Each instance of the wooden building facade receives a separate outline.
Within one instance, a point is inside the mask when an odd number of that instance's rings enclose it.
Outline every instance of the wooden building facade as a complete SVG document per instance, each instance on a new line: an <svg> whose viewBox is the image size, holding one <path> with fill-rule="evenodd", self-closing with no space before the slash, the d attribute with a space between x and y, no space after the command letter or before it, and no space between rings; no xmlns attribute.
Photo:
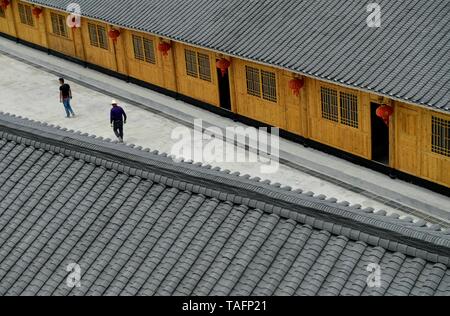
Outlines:
<svg viewBox="0 0 450 316"><path fill-rule="evenodd" d="M160 90L195 100L214 109L266 125L278 127L290 135L335 149L385 170L391 170L449 188L450 184L450 112L388 98L363 90L320 80L309 76L303 76L288 70L249 60L225 55L219 52L129 29L122 28L97 20L81 17L81 27L70 28L67 23L68 13L44 7L37 7L30 3L14 0L5 8L0 9L0 32L4 35L63 55L86 64L148 84ZM385 122L376 114L381 105L387 105L393 112L389 120ZM223 74L215 65L221 58L229 61L230 65ZM294 91L290 85L296 79L302 83L299 91ZM113 30L118 30L115 37L110 35Z"/></svg>

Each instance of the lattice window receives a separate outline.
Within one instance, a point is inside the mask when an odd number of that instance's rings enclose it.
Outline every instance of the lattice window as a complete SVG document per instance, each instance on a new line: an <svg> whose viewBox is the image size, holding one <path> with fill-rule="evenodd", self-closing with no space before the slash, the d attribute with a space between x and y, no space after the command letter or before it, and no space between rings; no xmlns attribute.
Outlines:
<svg viewBox="0 0 450 316"><path fill-rule="evenodd" d="M207 81L211 81L211 72L210 59L208 55L189 50L185 50L186 71L188 75L197 78Z"/></svg>
<svg viewBox="0 0 450 316"><path fill-rule="evenodd" d="M186 67L187 75L198 78L198 70L197 57L196 52L189 50L185 50L185 55Z"/></svg>
<svg viewBox="0 0 450 316"><path fill-rule="evenodd" d="M134 52L135 59L143 61L145 60L145 58L143 46L142 37L134 35L132 36Z"/></svg>
<svg viewBox="0 0 450 316"><path fill-rule="evenodd" d="M432 151L445 156L450 157L450 120L446 120L438 117L432 116Z"/></svg>
<svg viewBox="0 0 450 316"><path fill-rule="evenodd" d="M145 56L145 60L147 63L156 64L156 59L154 43L152 40L145 38L143 38L143 43Z"/></svg>
<svg viewBox="0 0 450 316"><path fill-rule="evenodd" d="M356 128L359 126L358 121L358 99L356 95L344 92L340 92L340 121L342 124Z"/></svg>
<svg viewBox="0 0 450 316"><path fill-rule="evenodd" d="M66 24L66 20L65 16L53 13L51 13L52 30L53 34L65 37L68 37L67 29Z"/></svg>
<svg viewBox="0 0 450 316"><path fill-rule="evenodd" d="M99 47L98 38L96 25L89 23L88 24L88 25L90 41L91 46Z"/></svg>
<svg viewBox="0 0 450 316"><path fill-rule="evenodd" d="M211 73L210 60L208 55L200 53L197 53L198 57L199 75L200 79L207 81L211 81Z"/></svg>
<svg viewBox="0 0 450 316"><path fill-rule="evenodd" d="M136 59L143 61L145 61L152 64L156 64L156 61L154 45L152 40L147 39L140 36L133 35L133 40L134 54Z"/></svg>
<svg viewBox="0 0 450 316"><path fill-rule="evenodd" d="M333 122L338 122L338 104L337 91L329 88L321 87L322 113L322 117L328 120L335 121Z"/></svg>
<svg viewBox="0 0 450 316"><path fill-rule="evenodd" d="M22 3L19 3L18 6L20 19L21 23L26 25L33 26L34 26L34 21L32 13L32 9L30 5L26 5Z"/></svg>
<svg viewBox="0 0 450 316"><path fill-rule="evenodd" d="M99 41L99 47L103 49L108 49L108 41L106 29L105 27L101 26L98 25L97 28L98 37Z"/></svg>
<svg viewBox="0 0 450 316"><path fill-rule="evenodd" d="M5 18L6 16L4 9L1 7L0 8L0 18Z"/></svg>
<svg viewBox="0 0 450 316"><path fill-rule="evenodd" d="M88 23L88 27L90 40L90 44L95 47L97 47L108 50L108 40L106 30L106 28L102 26L91 23Z"/></svg>
<svg viewBox="0 0 450 316"><path fill-rule="evenodd" d="M277 102L276 78L275 73L269 72L262 70L261 71L261 75L262 91L263 99L268 100L273 102Z"/></svg>
<svg viewBox="0 0 450 316"><path fill-rule="evenodd" d="M261 93L260 80L261 82L260 75L260 70L252 67L246 66L246 73L247 89L247 93L254 96L261 97Z"/></svg>

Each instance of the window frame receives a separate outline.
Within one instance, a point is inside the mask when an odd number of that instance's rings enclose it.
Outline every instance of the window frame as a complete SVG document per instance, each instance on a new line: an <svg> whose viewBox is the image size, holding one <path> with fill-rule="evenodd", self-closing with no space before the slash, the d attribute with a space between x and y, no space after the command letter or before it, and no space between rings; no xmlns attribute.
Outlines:
<svg viewBox="0 0 450 316"><path fill-rule="evenodd" d="M340 123L347 126L358 129L359 127L359 106L358 97L356 94L343 91L339 91L339 105ZM343 106L343 96L348 97L346 101Z"/></svg>
<svg viewBox="0 0 450 316"><path fill-rule="evenodd" d="M262 99L276 103L277 103L278 98L277 97L276 74L273 72L271 72L260 69L261 75L261 85Z"/></svg>
<svg viewBox="0 0 450 316"><path fill-rule="evenodd" d="M257 97L261 97L261 83L260 72L258 68L256 68L246 65L245 68L246 76L247 90L247 94L253 96Z"/></svg>
<svg viewBox="0 0 450 316"><path fill-rule="evenodd" d="M245 70L247 90L248 95L260 98L264 100L269 101L274 103L278 103L278 97L277 76L276 72L266 70L259 68L253 66L245 65Z"/></svg>
<svg viewBox="0 0 450 316"><path fill-rule="evenodd" d="M103 25L98 24L96 23L88 22L88 29L87 27L89 37L90 45L97 48L102 49L109 51L109 39L107 33L107 28Z"/></svg>
<svg viewBox="0 0 450 316"><path fill-rule="evenodd" d="M35 27L35 23L34 18L32 13L32 9L31 5L20 2L18 2L19 19L21 24L31 27Z"/></svg>
<svg viewBox="0 0 450 316"><path fill-rule="evenodd" d="M440 156L441 157L445 157L450 158L450 119L444 118L437 115L431 115L431 152ZM443 133L438 135L436 133L438 130Z"/></svg>
<svg viewBox="0 0 450 316"><path fill-rule="evenodd" d="M156 65L156 55L154 41L142 35L132 34L131 40L133 47L133 51L135 60L146 63L147 64L151 64ZM149 47L145 45L149 45Z"/></svg>
<svg viewBox="0 0 450 316"><path fill-rule="evenodd" d="M211 67L211 60L209 55L203 53L197 52L197 59L198 69L199 79L210 82L212 82Z"/></svg>
<svg viewBox="0 0 450 316"><path fill-rule="evenodd" d="M69 38L69 34L66 23L66 17L63 15L54 12L50 12L50 17L52 28L52 35L53 35L65 38ZM55 32L55 25L57 28L57 32ZM56 26L55 24L56 21Z"/></svg>
<svg viewBox="0 0 450 316"><path fill-rule="evenodd" d="M132 34L132 42L133 48L134 58L139 61L145 61L145 55L143 46L142 37L134 34Z"/></svg>
<svg viewBox="0 0 450 316"><path fill-rule="evenodd" d="M319 94L321 113L321 118L330 122L341 125L341 126L356 129L360 129L360 97L358 92L342 89L320 84ZM348 101L345 104L344 101Z"/></svg>
<svg viewBox="0 0 450 316"><path fill-rule="evenodd" d="M196 52L191 50L185 49L185 56L186 74L189 76L196 78L198 78L199 74L198 73L198 65L197 56Z"/></svg>
<svg viewBox="0 0 450 316"><path fill-rule="evenodd" d="M212 83L211 58L209 54L200 52L190 49L185 48L185 59L186 73L188 76Z"/></svg>
<svg viewBox="0 0 450 316"><path fill-rule="evenodd" d="M143 49L146 63L156 65L156 57L155 44L154 40L144 37L142 37L143 41ZM150 45L150 48L148 49L147 50L146 43Z"/></svg>
<svg viewBox="0 0 450 316"><path fill-rule="evenodd" d="M321 116L322 118L332 122L339 123L339 95L337 90L322 86L320 87L321 109ZM335 102L331 101L335 100Z"/></svg>

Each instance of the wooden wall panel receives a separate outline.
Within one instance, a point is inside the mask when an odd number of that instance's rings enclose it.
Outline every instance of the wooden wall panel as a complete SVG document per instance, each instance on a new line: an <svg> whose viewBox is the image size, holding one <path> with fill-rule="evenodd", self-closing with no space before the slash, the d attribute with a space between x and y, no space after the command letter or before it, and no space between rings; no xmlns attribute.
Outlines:
<svg viewBox="0 0 450 316"><path fill-rule="evenodd" d="M67 30L68 38L54 34L51 19L51 13L55 13L66 17L67 14L61 12L45 9L43 13L41 18L45 20L48 44L48 48L72 57L81 59L84 57L77 54L77 51L74 39L74 33L76 32L67 26Z"/></svg>
<svg viewBox="0 0 450 316"><path fill-rule="evenodd" d="M450 120L450 115L445 114L400 103L399 102L395 112L396 136L396 167L400 170L419 177L450 187L450 157L432 152L432 116L435 116Z"/></svg>
<svg viewBox="0 0 450 316"><path fill-rule="evenodd" d="M92 21L84 18L81 22L81 30L85 47L86 61L92 64L114 71L119 71L121 70L117 67L117 63L115 55L115 49L113 41L107 36L108 44L108 49L105 49L91 45L90 40L88 24L89 23L97 24L103 26L106 30L107 33L111 28L105 23L100 23Z"/></svg>
<svg viewBox="0 0 450 316"><path fill-rule="evenodd" d="M362 92L346 89L333 85L327 84L323 84L315 80L311 84L309 102L309 128L310 138L314 140L371 160L370 102L370 98ZM359 127L355 128L348 126L322 118L321 98L320 89L321 86L328 87L339 91L348 92L357 95L358 99L358 115Z"/></svg>
<svg viewBox="0 0 450 316"><path fill-rule="evenodd" d="M420 166L420 173L415 174L431 181L439 183L450 187L450 158L441 154L435 153L432 150L432 118L433 116L447 120L450 120L450 115L448 115L424 109L420 109L421 118L420 116L420 123L418 127L418 132L420 136L421 142L419 145L419 153L421 165Z"/></svg>
<svg viewBox="0 0 450 316"><path fill-rule="evenodd" d="M5 11L4 9L5 15L5 17L0 17L0 32L7 34L11 36L17 37L16 34L14 22L14 18L12 6L10 5Z"/></svg>
<svg viewBox="0 0 450 316"><path fill-rule="evenodd" d="M412 174L417 174L420 166L419 161L418 149L420 137L419 132L419 110L410 108L400 104L396 108L395 114L396 118L396 133L397 147L396 153L397 161L396 165L399 170Z"/></svg>
<svg viewBox="0 0 450 316"><path fill-rule="evenodd" d="M76 28L71 31L74 46L75 50L75 57L79 59L85 61L86 59L85 49L85 45L82 31L80 28Z"/></svg>
<svg viewBox="0 0 450 316"><path fill-rule="evenodd" d="M307 122L307 114L308 116L307 107L307 96L309 89L310 84L310 80L304 78L304 87L300 91L300 93L297 97L289 88L289 81L295 78L292 73L285 71L281 71L280 78L280 88L284 97L285 119L285 129L288 131L301 136L308 137Z"/></svg>
<svg viewBox="0 0 450 316"><path fill-rule="evenodd" d="M208 51L195 48L179 43L175 43L171 46L174 51L176 62L175 66L177 79L178 92L182 94L218 107L220 106L217 73L215 64L216 62L216 54ZM203 53L208 55L210 60L211 78L211 82L203 80L187 75L185 59L185 49Z"/></svg>
<svg viewBox="0 0 450 316"><path fill-rule="evenodd" d="M124 31L122 41L121 41L124 45L127 61L129 75L134 78L174 91L176 90L174 79L174 69L173 54L169 52L168 56L164 56L157 48L160 41L157 37L141 33L129 31ZM156 59L156 64L152 64L145 61L142 61L135 58L132 38L133 34L139 36L144 37L153 41Z"/></svg>
<svg viewBox="0 0 450 316"><path fill-rule="evenodd" d="M45 22L42 16L38 19L33 16L34 26L27 25L22 23L21 22L19 14L18 1L13 1L9 8L12 8L14 12L15 24L17 32L18 38L23 40L46 48L48 47L47 42L46 35L47 37ZM23 4L33 7L32 5L25 3Z"/></svg>
<svg viewBox="0 0 450 316"><path fill-rule="evenodd" d="M282 88L286 80L285 76L279 70L269 67L265 67L245 61L234 59L232 65L234 73L235 90L236 100L236 109L238 114L242 115L267 124L284 129L287 129L286 118L286 93ZM277 102L268 101L256 96L248 95L247 90L246 72L245 65L275 73L277 85ZM300 130L299 124L295 123L294 120L300 116L300 108L293 102L289 109L298 114L293 114L293 116L289 123L289 128L295 132Z"/></svg>
<svg viewBox="0 0 450 316"><path fill-rule="evenodd" d="M176 63L176 50L175 45L172 41L172 47L167 56L164 56L161 52L157 51L157 57L161 62L163 72L162 74L164 81L163 87L171 91L178 92L178 79L176 78L177 74ZM160 39L155 42L155 48L157 49L158 44L164 40ZM216 68L212 68L212 70Z"/></svg>

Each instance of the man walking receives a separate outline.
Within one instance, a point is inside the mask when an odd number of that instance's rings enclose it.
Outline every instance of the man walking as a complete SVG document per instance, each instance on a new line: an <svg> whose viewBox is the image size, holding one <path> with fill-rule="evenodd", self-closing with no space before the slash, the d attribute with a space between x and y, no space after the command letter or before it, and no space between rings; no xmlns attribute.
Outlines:
<svg viewBox="0 0 450 316"><path fill-rule="evenodd" d="M127 118L127 116L125 112L122 107L118 106L118 105L116 100L112 100L111 104L112 106L111 113L110 117L111 125L113 128L113 130L120 143L122 143L124 135L123 130L123 125L126 124Z"/></svg>
<svg viewBox="0 0 450 316"><path fill-rule="evenodd" d="M66 117L70 119L70 115L75 116L75 114L71 106L70 101L72 98L72 93L71 89L69 85L65 83L64 78L60 78L59 80L60 84L60 102L63 103L66 113Z"/></svg>

